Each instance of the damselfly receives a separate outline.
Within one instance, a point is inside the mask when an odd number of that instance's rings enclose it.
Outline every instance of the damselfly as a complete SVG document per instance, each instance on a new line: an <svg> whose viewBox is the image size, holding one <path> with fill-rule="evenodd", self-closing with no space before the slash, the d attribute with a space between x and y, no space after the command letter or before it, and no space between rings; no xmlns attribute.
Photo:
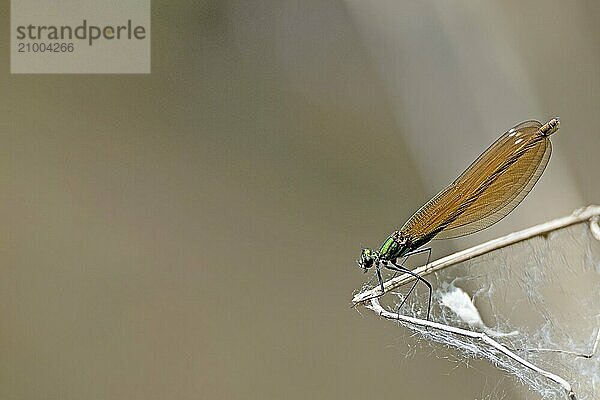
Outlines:
<svg viewBox="0 0 600 400"><path fill-rule="evenodd" d="M419 281L425 284L429 291L429 300L427 314L428 320L431 306L432 286L428 281L403 266L408 257L414 254L428 252L427 265L431 254L431 248L421 248L433 239L446 239L467 235L489 227L510 213L526 196L538 180L548 163L552 149L549 137L559 129L559 117L552 119L545 124L533 120L520 123L506 132L485 151L452 183L430 200L408 219L401 229L393 232L384 242L378 250L362 249L358 264L366 272L374 265L382 294L384 290L381 267L412 275L417 278L398 310L413 290Z"/></svg>

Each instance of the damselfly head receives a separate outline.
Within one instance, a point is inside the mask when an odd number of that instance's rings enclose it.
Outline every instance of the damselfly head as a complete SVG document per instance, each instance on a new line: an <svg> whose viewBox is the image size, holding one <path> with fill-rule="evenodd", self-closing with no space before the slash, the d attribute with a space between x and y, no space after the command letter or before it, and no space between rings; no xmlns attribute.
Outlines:
<svg viewBox="0 0 600 400"><path fill-rule="evenodd" d="M362 248L360 257L357 261L357 264L363 269L365 273L374 265L379 262L379 252L366 248Z"/></svg>

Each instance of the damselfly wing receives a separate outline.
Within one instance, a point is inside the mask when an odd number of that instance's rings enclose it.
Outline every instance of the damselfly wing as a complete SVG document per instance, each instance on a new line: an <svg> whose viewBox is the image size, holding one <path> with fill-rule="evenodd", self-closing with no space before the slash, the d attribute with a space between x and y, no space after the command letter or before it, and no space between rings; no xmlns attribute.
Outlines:
<svg viewBox="0 0 600 400"><path fill-rule="evenodd" d="M426 238L444 239L467 235L489 227L510 213L527 195L538 180L548 163L552 149L549 135L558 130L558 120L554 119L544 126L539 121L528 121L517 125L505 133L480 156L452 183L418 210L404 225L400 230L414 242L419 242Z"/></svg>

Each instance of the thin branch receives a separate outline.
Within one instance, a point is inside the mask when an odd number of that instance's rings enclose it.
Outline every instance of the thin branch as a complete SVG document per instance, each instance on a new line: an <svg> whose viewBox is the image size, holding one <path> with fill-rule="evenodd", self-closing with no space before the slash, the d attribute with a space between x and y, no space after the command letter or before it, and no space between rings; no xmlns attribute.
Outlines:
<svg viewBox="0 0 600 400"><path fill-rule="evenodd" d="M571 385L564 379L557 375L542 369L522 358L498 342L481 332L475 332L435 322L402 315L385 310L380 304L378 298L372 298L369 304L364 305L384 318L392 320L399 320L414 325L426 328L430 328L461 336L479 340L492 347L509 358L531 370L543 376L561 386L570 400L576 400L576 396L572 389Z"/></svg>
<svg viewBox="0 0 600 400"><path fill-rule="evenodd" d="M600 328L598 330L595 341L593 346L591 352L587 353L565 350L546 348L542 348L522 349L522 351L531 352L540 352L565 354L577 357L589 359L593 358L596 354L600 340Z"/></svg>
<svg viewBox="0 0 600 400"><path fill-rule="evenodd" d="M547 234L552 231L573 225L589 221L592 232L596 238L600 238L600 229L598 226L598 220L600 217L600 206L592 205L575 211L572 215L551 221L517 232L512 233L507 235L450 255L432 262L427 265L416 268L412 271L417 275L424 276L470 259L533 237ZM406 274L394 277L384 283L384 291L378 286L355 295L352 300L353 306L381 296L397 287L416 280L416 277Z"/></svg>
<svg viewBox="0 0 600 400"><path fill-rule="evenodd" d="M498 342L484 332L476 332L431 321L403 315L384 309L379 302L379 297L401 285L414 281L416 278L411 275L405 274L391 279L385 282L383 293L378 286L360 293L354 296L353 301L354 305L362 304L384 318L403 322L416 331L417 327L437 330L483 342L497 351L515 362L557 384L562 388L570 400L575 400L576 398L571 386L566 380L559 376L543 369L522 358L512 350ZM588 222L590 231L596 240L600 240L600 206L589 206L576 211L572 215L558 219L502 237L456 253L415 269L412 271L419 276L423 276L487 253L536 236L545 235L556 230L581 223ZM594 356L599 345L600 339L600 330L598 330L596 339L591 354L583 354L558 350L541 348L528 350L542 352L555 352L571 354L581 357L590 358Z"/></svg>

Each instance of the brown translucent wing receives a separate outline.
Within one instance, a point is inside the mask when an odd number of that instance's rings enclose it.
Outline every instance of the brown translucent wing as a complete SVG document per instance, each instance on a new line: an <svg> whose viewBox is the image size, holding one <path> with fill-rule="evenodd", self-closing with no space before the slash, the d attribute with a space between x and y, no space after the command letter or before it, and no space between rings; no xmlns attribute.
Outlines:
<svg viewBox="0 0 600 400"><path fill-rule="evenodd" d="M414 240L426 238L446 239L470 234L486 228L497 222L508 214L521 202L538 180L547 164L551 153L551 145L548 137L540 134L541 123L535 121L527 121L516 126L504 134L481 155L452 183L417 211L406 223L400 231Z"/></svg>

